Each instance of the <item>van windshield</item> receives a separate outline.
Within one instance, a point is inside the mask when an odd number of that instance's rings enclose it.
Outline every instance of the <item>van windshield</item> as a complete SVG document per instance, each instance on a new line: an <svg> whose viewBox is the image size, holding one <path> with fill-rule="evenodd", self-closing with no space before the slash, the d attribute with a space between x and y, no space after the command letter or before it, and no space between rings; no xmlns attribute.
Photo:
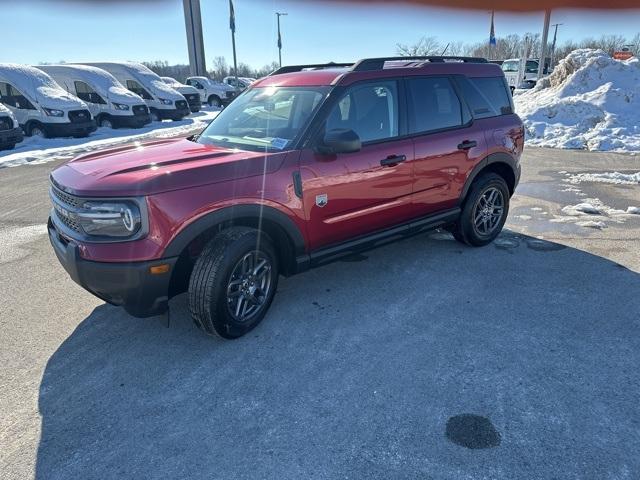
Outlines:
<svg viewBox="0 0 640 480"><path fill-rule="evenodd" d="M503 72L518 72L520 64L520 60L511 60L503 62L502 67ZM537 73L539 64L536 60L527 60L525 68L525 73Z"/></svg>
<svg viewBox="0 0 640 480"><path fill-rule="evenodd" d="M254 151L281 151L291 148L293 141L307 124L329 90L329 87L265 87L250 89L236 99L213 120L197 139L198 143Z"/></svg>

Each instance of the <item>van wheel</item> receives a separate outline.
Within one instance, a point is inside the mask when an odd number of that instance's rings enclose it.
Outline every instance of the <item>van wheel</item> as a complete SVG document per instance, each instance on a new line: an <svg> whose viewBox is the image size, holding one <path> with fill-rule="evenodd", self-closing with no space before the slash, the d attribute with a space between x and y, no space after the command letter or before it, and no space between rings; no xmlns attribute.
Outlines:
<svg viewBox="0 0 640 480"><path fill-rule="evenodd" d="M113 124L110 118L106 116L104 116L99 118L98 122L98 126L100 127L114 129Z"/></svg>
<svg viewBox="0 0 640 480"><path fill-rule="evenodd" d="M276 291L279 273L276 253L270 239L264 234L255 229L246 227L233 227L219 233L206 246L195 264L190 279L188 291L190 313L197 326L206 333L215 334L227 339L238 338L256 327L264 317L272 301Z"/></svg>
<svg viewBox="0 0 640 480"><path fill-rule="evenodd" d="M501 232L508 214L510 194L507 184L501 176L494 173L487 173L479 176L473 183L465 201L460 218L450 229L455 239L468 245L475 246L483 246L493 241Z"/></svg>
<svg viewBox="0 0 640 480"><path fill-rule="evenodd" d="M27 136L38 137L43 138L47 138L47 134L46 130L41 124L37 123L33 123L33 124L28 125L26 131Z"/></svg>
<svg viewBox="0 0 640 480"><path fill-rule="evenodd" d="M209 106L218 108L221 106L221 102L220 98L214 95L213 95L209 97L208 102Z"/></svg>
<svg viewBox="0 0 640 480"><path fill-rule="evenodd" d="M160 117L157 111L158 110L152 109L150 111L150 116L152 121L154 122L158 122L160 121Z"/></svg>

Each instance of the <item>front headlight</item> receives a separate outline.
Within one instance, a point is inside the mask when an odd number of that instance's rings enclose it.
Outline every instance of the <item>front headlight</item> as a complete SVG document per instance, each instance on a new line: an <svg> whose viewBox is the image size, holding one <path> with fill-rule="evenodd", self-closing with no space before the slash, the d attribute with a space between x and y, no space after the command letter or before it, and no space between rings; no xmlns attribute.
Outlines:
<svg viewBox="0 0 640 480"><path fill-rule="evenodd" d="M77 215L80 224L82 228L87 235L97 236L120 237L130 237L139 231L141 227L141 215L139 207L133 202L123 201L106 202L96 201L89 201L84 203L83 208Z"/></svg>
<svg viewBox="0 0 640 480"><path fill-rule="evenodd" d="M43 109L46 115L56 117L63 117L64 115L64 111L56 109L52 109L44 108Z"/></svg>
<svg viewBox="0 0 640 480"><path fill-rule="evenodd" d="M128 105L112 102L113 105L116 110L127 111L130 109L130 106Z"/></svg>
<svg viewBox="0 0 640 480"><path fill-rule="evenodd" d="M171 100L160 98L159 97L160 102L165 105L172 105L173 103L173 101Z"/></svg>

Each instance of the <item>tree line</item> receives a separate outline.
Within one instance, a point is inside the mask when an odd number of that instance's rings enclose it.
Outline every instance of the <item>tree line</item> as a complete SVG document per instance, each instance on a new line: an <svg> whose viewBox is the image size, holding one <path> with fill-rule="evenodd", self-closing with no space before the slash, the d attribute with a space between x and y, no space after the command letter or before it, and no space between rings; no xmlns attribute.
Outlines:
<svg viewBox="0 0 640 480"><path fill-rule="evenodd" d="M143 64L160 76L165 76L172 77L180 82L184 83L187 77L191 76L190 72L189 65L171 65L165 61L142 62ZM266 76L275 70L280 67L276 61L257 69L242 62L238 64L238 77L260 78ZM218 81L222 81L225 77L234 75L233 66L228 64L225 57L219 56L214 58L212 65L208 70L209 77Z"/></svg>
<svg viewBox="0 0 640 480"><path fill-rule="evenodd" d="M396 44L396 50L399 56L418 56L441 55L468 56L483 57L492 60L502 60L519 57L524 43L528 39L531 45L530 56L537 57L541 49L541 43L540 34L527 33L523 35L512 34L496 38L496 46L490 46L488 42L467 43L459 42L443 42L436 37L424 36L415 43L410 45L402 44ZM588 38L578 41L566 41L556 45L554 56L556 60L566 57L572 51L579 48L590 48L601 49L611 55L626 46L637 54L640 47L640 32L630 38L620 35L603 35L597 38ZM551 56L551 47L553 36L552 30L548 45L548 55Z"/></svg>

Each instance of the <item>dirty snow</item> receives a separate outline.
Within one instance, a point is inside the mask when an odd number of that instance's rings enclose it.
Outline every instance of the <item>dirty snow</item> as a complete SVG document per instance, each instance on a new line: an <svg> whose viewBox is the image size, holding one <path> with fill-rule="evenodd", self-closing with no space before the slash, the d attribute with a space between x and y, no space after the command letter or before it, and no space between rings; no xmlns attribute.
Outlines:
<svg viewBox="0 0 640 480"><path fill-rule="evenodd" d="M539 82L533 89L515 94L514 99L517 112L525 124L527 144L543 147L632 152L640 151L640 61L635 57L625 61L614 60L602 50L580 49L574 51L561 61L551 74Z"/></svg>
<svg viewBox="0 0 640 480"><path fill-rule="evenodd" d="M583 173L571 174L563 181L573 184L577 184L585 182L598 183L608 183L622 185L640 185L640 172L626 174L618 172L606 172L602 173Z"/></svg>
<svg viewBox="0 0 640 480"><path fill-rule="evenodd" d="M604 204L599 198L589 198L583 202L573 205L566 206L561 209L562 215L554 215L550 222L557 223L573 223L582 227L603 229L607 227L607 223L623 223L629 218L640 214L640 208L635 206L629 206L624 210L613 208Z"/></svg>
<svg viewBox="0 0 640 480"><path fill-rule="evenodd" d="M100 128L88 137L80 139L68 138L60 138L44 139L37 137L25 137L24 141L16 146L15 150L0 150L0 168L28 164L40 164L66 156L70 157L102 148L154 138L162 138L180 136L186 136L202 129L218 114L219 110L208 110L195 113L180 121L153 122L145 127L137 129L116 129Z"/></svg>

